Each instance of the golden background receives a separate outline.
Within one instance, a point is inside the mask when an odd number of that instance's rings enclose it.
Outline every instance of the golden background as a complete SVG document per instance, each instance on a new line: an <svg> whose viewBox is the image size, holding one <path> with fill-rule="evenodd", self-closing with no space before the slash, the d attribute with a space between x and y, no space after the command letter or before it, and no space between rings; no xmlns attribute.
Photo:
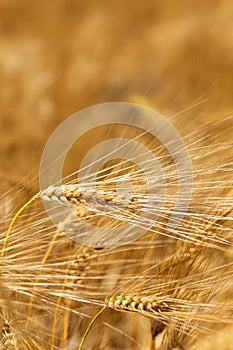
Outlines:
<svg viewBox="0 0 233 350"><path fill-rule="evenodd" d="M197 118L197 125L205 121L220 119L232 114L233 108L232 90L233 86L233 4L231 0L217 1L147 1L90 1L58 0L54 1L0 0L0 101L1 171L9 176L23 176L29 170L37 166L44 146L50 134L61 121L82 108L104 102L129 100L133 94L148 99L158 111L168 116L203 101L199 108L187 114L187 118Z"/></svg>

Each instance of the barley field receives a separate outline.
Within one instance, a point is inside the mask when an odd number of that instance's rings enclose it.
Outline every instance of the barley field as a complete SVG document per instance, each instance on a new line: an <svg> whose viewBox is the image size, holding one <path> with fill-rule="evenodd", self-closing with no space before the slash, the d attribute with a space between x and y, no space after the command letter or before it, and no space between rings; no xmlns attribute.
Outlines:
<svg viewBox="0 0 233 350"><path fill-rule="evenodd" d="M164 1L68 0L45 1L13 0L0 0L0 176L1 180L0 203L1 207L0 222L0 350L233 350L233 329L233 118L233 5L231 0ZM178 133L183 146L166 145L149 130L109 124L90 130L79 138L68 152L62 168L62 185L49 181L50 171L41 167L41 158L47 142L54 130L71 115L90 106L124 101L125 105L140 105L146 119L153 109L161 114L165 123ZM91 148L95 150L87 168L82 164ZM57 149L70 139L70 133L65 133L57 145ZM102 143L106 145L106 154L98 153L94 147ZM117 139L118 157L114 157L115 149L111 148L110 139ZM49 165L52 170L60 156L51 155ZM44 188L40 187L40 177L50 184ZM149 151L145 156L139 155L140 146ZM94 163L96 159L101 162L97 171ZM128 143L120 143L120 138L127 138ZM185 151L184 158L180 158L181 148ZM82 186L76 179L82 175ZM90 231L84 231L87 224L91 227ZM170 146L175 152L169 155Z"/></svg>

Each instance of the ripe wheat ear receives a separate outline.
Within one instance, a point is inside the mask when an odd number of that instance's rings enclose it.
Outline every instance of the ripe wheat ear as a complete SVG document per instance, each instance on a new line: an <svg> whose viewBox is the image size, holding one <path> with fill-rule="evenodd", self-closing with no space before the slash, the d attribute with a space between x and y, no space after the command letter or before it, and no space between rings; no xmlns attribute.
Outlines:
<svg viewBox="0 0 233 350"><path fill-rule="evenodd" d="M16 223L16 216L10 225L7 235L3 236L4 247L2 251L1 282L12 291L12 305L6 318L11 324L11 331L17 341L17 349L48 349L77 348L96 307L107 307L108 311L102 315L102 319L111 325L115 316L117 321L117 328L123 326L124 337L118 335L117 339L119 348L132 348L145 341L147 349L150 345L142 337L140 330L136 331L138 326L137 314L152 321L152 329L163 330L163 340L159 346L166 350L176 347L189 349L196 340L212 328L217 329L232 321L232 298L230 294L232 275L231 253L232 247L232 194L231 185L232 167L230 159L232 152L231 143L222 142L220 136L215 146L208 146L210 137L206 128L203 135L190 135L189 149L193 160L194 186L193 196L189 209L175 232L167 233L166 228L167 220L177 196L176 189L175 170L166 157L165 150L157 147L153 142L148 142L166 168L166 179L171 180L168 187L169 195L163 211L153 227L147 218L141 218L140 212L146 200L145 182L139 169L121 160L114 164L109 164L96 176L96 186L90 181L81 189L78 183L67 183L60 187L55 185L46 189L38 196L56 203L58 207L64 205L70 208L72 215L61 224L64 235L56 231L41 213L32 210L36 204L31 205ZM120 246L89 248L80 243L70 242L66 234L77 231L82 221L94 223L99 229L117 227L124 233L125 229L124 223L134 224L134 230L142 227L146 229L145 234L129 244ZM110 332L104 329L103 344L93 329L82 345L93 350L97 347L111 349L115 338ZM146 207L151 216L157 214L161 198L153 194L152 206ZM131 179L134 187L134 201L127 194L123 179ZM155 175L149 162L144 162L152 179ZM135 330L125 323L126 314L130 318ZM119 196L114 189L117 182L121 190ZM24 220L32 216L25 227ZM17 218L26 206L16 214ZM4 297L5 303L10 297ZM134 335L127 339L128 334ZM131 342L135 336L135 343Z"/></svg>

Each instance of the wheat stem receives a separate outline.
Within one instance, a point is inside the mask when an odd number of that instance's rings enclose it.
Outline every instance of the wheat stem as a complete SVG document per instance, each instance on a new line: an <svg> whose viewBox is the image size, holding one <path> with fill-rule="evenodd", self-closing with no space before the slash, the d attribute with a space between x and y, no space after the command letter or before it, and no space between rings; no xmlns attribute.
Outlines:
<svg viewBox="0 0 233 350"><path fill-rule="evenodd" d="M12 219L7 231L5 239L3 243L3 245L1 253L1 260L4 257L6 248L10 235L13 225L14 227L15 222L19 216L23 211L26 208L35 200L40 197L40 192L35 195L26 203L19 209Z"/></svg>
<svg viewBox="0 0 233 350"><path fill-rule="evenodd" d="M54 313L53 326L51 340L51 345L50 349L53 350L54 350L55 346L56 338L56 330L58 314L59 309L61 302L64 296L60 295L57 300L57 301ZM67 279L63 283L61 290L62 293L65 290L66 286Z"/></svg>
<svg viewBox="0 0 233 350"><path fill-rule="evenodd" d="M104 306L92 319L87 328L81 340L80 344L78 348L78 350L82 350L83 348L83 346L89 332L90 332L91 328L96 320L108 307L109 306Z"/></svg>
<svg viewBox="0 0 233 350"><path fill-rule="evenodd" d="M53 248L56 241L57 237L59 234L59 233L57 230L56 232L53 236L53 237L45 254L43 257L40 268L37 275L34 286L33 287L32 296L31 294L30 300L28 312L27 318L26 322L25 327L27 327L28 323L29 322L32 310L34 295L36 289L36 285L39 279L39 275L40 275L47 260Z"/></svg>

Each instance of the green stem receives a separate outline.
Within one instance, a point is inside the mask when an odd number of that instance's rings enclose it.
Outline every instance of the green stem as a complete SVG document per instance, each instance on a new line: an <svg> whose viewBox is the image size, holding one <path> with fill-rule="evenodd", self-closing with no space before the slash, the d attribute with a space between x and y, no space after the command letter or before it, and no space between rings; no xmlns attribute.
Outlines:
<svg viewBox="0 0 233 350"><path fill-rule="evenodd" d="M83 345L86 339L88 334L90 331L92 326L96 320L107 308L107 306L104 306L92 319L87 328L81 340L78 350L83 350Z"/></svg>

